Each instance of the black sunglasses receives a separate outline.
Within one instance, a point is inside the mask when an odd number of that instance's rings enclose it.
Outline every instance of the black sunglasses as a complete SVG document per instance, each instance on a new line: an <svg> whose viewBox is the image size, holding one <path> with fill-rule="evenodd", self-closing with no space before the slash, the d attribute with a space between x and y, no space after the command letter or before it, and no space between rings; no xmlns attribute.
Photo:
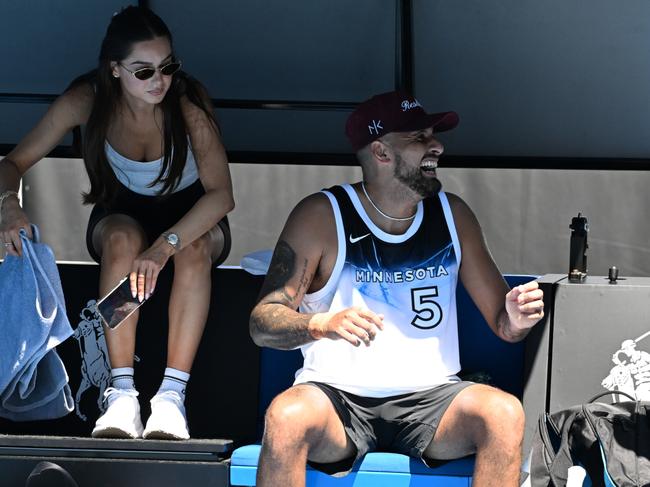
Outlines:
<svg viewBox="0 0 650 487"><path fill-rule="evenodd" d="M133 71L127 68L127 67L120 63L121 66L139 80L146 80L152 78L158 69L162 75L171 76L179 70L181 66L181 61L173 61L165 65L157 68L151 67L146 67L138 69Z"/></svg>

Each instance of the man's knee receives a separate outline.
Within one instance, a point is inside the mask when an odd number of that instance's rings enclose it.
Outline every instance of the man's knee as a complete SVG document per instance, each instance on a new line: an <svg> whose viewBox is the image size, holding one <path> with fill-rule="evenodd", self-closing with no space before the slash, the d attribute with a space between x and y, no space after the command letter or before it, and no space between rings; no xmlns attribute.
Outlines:
<svg viewBox="0 0 650 487"><path fill-rule="evenodd" d="M497 389L493 389L483 394L480 400L477 418L482 427L483 438L477 440L492 441L496 439L500 442L514 446L518 446L522 442L525 419L523 408L521 402L514 396Z"/></svg>
<svg viewBox="0 0 650 487"><path fill-rule="evenodd" d="M311 386L298 386L285 391L274 399L267 410L265 418L265 441L272 441L275 445L284 444L309 443L310 439L319 436L319 432L323 431L326 425L325 419L328 415L328 411L331 407L326 396L310 391Z"/></svg>
<svg viewBox="0 0 650 487"><path fill-rule="evenodd" d="M476 452L484 447L498 445L513 452L518 448L523 438L524 418L522 405L517 398L498 389L485 385L476 384L461 390L453 400L442 417L433 440L427 448L425 454L431 458L444 459L456 458Z"/></svg>

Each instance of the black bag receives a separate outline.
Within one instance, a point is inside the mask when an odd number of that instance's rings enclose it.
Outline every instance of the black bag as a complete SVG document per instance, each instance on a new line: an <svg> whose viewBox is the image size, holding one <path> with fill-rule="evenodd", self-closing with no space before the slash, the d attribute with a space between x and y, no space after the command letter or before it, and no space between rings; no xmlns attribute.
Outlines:
<svg viewBox="0 0 650 487"><path fill-rule="evenodd" d="M640 402L620 391L608 392L593 397L587 404L579 405L551 414L545 413L540 416L537 430L532 447L530 477L532 487L565 487L569 468L574 465L581 465L586 469L594 487L633 487L650 486L650 402ZM594 401L603 396L611 394L624 395L632 401L609 404Z"/></svg>

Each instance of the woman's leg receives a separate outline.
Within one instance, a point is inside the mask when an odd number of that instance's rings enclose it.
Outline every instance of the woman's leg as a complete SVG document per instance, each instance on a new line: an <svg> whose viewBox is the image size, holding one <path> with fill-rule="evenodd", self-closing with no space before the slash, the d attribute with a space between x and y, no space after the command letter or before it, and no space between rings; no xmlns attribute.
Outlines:
<svg viewBox="0 0 650 487"><path fill-rule="evenodd" d="M210 303L211 291L211 275L213 263L221 254L224 246L224 235L221 227L217 225L200 238L174 255L174 276L169 306L169 325L167 366L181 371L190 372L206 323Z"/></svg>
<svg viewBox="0 0 650 487"><path fill-rule="evenodd" d="M224 238L221 228L217 226L197 240L174 255L174 276L169 306L169 326L167 367L163 381L156 395L151 401L152 412L143 434L144 438L163 439L186 439L190 438L185 415L185 388L196 352L201 339L207 317L210 302L211 286L211 273L214 260L219 256L223 247Z"/></svg>
<svg viewBox="0 0 650 487"><path fill-rule="evenodd" d="M142 435L143 427L140 416L140 408L133 380L133 364L135 345L135 334L138 316L137 310L117 328L104 330L111 366L111 387L106 389L104 399L107 403L107 409L97 421L92 433L92 437L119 438L137 438ZM116 214L107 216L98 222L92 233L92 244L97 254L101 256L100 292L102 296L109 292L118 282L130 272L133 260L144 248L146 239L140 225L130 217Z"/></svg>
<svg viewBox="0 0 650 487"><path fill-rule="evenodd" d="M100 284L100 295L103 296L116 286L118 282L130 272L133 261L144 249L146 245L146 237L140 225L131 217L119 214L113 214L104 218L98 223L93 231L93 246L101 257ZM118 327L105 332L111 368L132 367L134 358L136 329L139 314L137 310Z"/></svg>

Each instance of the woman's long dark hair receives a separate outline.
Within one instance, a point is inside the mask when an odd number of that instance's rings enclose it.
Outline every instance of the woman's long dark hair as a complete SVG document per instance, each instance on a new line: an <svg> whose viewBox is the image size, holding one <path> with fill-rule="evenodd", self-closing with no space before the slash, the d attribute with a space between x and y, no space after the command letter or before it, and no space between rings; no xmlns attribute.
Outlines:
<svg viewBox="0 0 650 487"><path fill-rule="evenodd" d="M90 181L90 191L82 195L85 204L110 204L116 195L119 183L106 157L105 146L108 128L117 108L122 92L119 79L112 77L111 62L118 62L128 57L135 43L165 36L172 46L172 35L162 19L146 8L130 6L116 14L109 25L100 50L98 68L75 79L68 89L84 84L93 86L95 92L93 106L81 142L79 127L74 130L73 145L81 151ZM169 89L160 105L163 112L163 138L164 148L161 172L151 186L161 182L162 186L159 195L169 194L179 184L186 161L188 148L187 128L181 107L181 97L186 96L189 101L202 109L218 132L218 125L211 110L207 93L197 81L180 70L175 74Z"/></svg>

